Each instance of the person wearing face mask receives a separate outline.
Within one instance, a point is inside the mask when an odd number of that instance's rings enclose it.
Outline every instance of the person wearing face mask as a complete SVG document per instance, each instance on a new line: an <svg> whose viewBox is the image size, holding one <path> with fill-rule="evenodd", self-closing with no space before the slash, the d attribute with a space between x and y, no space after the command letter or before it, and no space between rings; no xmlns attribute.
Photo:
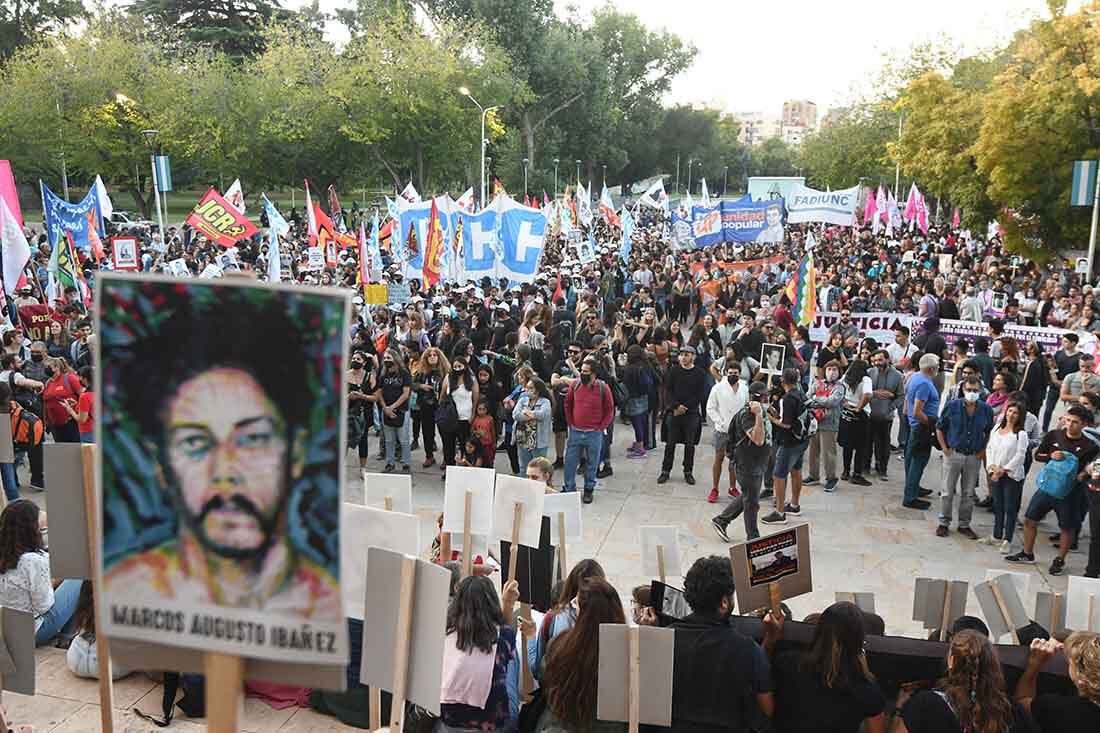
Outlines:
<svg viewBox="0 0 1100 733"><path fill-rule="evenodd" d="M880 480L886 481L891 447L890 436L894 414L903 401L904 395L902 374L890 364L889 353L884 349L880 349L871 355L872 367L868 373L873 388L870 406L870 436L876 470Z"/></svg>
<svg viewBox="0 0 1100 733"><path fill-rule="evenodd" d="M838 482L837 469L837 439L840 423L842 408L847 392L847 385L840 380L841 364L834 359L824 366L825 379L814 381L810 407L814 410L818 425L817 433L810 439L809 454L809 475L802 484L812 484L820 482L822 458L824 458L825 482L822 489L827 492L834 492Z"/></svg>
<svg viewBox="0 0 1100 733"><path fill-rule="evenodd" d="M707 400L706 413L713 427L713 445L715 453L712 469L712 488L707 501L714 504L719 498L719 488L723 467L726 462L726 450L731 429L735 432L734 418L748 402L748 387L740 378L740 368L737 362L732 361L727 363L723 380L714 385ZM729 496L736 497L736 476L734 464L730 459L729 466Z"/></svg>
<svg viewBox="0 0 1100 733"><path fill-rule="evenodd" d="M398 350L390 348L384 354L375 397L382 409L386 464L383 472L389 473L394 471L395 453L398 446L401 450L402 472L411 473L410 419L407 408L411 392L412 379Z"/></svg>
<svg viewBox="0 0 1100 733"><path fill-rule="evenodd" d="M30 359L22 365L22 374L29 379L45 383L51 375L48 371L46 361L48 354L47 348L45 342L37 341L31 344L30 351Z"/></svg>
<svg viewBox="0 0 1100 733"><path fill-rule="evenodd" d="M683 469L685 482L694 486L693 468L695 448L701 426L700 410L706 387L705 373L695 363L696 352L689 348L679 350L677 364L670 368L666 381L666 408L662 430L665 446L661 471L657 480L658 484L667 483L673 465L676 445L682 443L684 447Z"/></svg>
<svg viewBox="0 0 1100 733"><path fill-rule="evenodd" d="M962 398L949 401L944 407L936 426L937 435L944 454L945 479L941 497L941 508L936 536L946 538L950 526L955 493L959 493L958 532L969 539L977 540L978 536L970 527L977 483L985 457L985 450L994 422L993 410L981 400L981 379L976 376L968 376L963 383Z"/></svg>

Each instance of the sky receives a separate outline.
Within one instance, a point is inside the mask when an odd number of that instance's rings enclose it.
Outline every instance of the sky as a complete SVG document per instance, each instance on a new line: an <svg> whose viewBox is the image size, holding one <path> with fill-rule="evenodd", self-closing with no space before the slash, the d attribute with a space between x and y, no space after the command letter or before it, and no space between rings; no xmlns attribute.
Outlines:
<svg viewBox="0 0 1100 733"><path fill-rule="evenodd" d="M947 36L968 54L1006 42L1016 30L1047 13L1046 0L925 0L895 5L873 0L769 0L554 0L559 15L566 15L568 6L576 6L583 17L609 1L622 12L635 14L650 29L667 29L699 49L692 67L675 79L666 103L706 104L730 112L759 111L778 118L785 99L808 99L817 103L819 114L852 98L854 88L872 78L884 54L904 54L912 45ZM351 5L355 0L320 0L324 10ZM1079 8L1082 0L1069 0L1069 9ZM916 7L912 12L904 12L903 6Z"/></svg>

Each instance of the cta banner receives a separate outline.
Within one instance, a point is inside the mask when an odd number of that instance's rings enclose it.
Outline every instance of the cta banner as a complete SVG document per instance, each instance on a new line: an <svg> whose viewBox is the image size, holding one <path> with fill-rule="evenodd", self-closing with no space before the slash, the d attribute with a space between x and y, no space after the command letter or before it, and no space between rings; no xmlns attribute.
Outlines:
<svg viewBox="0 0 1100 733"><path fill-rule="evenodd" d="M794 186L786 201L788 223L796 223L819 222L843 226L854 226L859 187L829 192L818 191L799 184Z"/></svg>

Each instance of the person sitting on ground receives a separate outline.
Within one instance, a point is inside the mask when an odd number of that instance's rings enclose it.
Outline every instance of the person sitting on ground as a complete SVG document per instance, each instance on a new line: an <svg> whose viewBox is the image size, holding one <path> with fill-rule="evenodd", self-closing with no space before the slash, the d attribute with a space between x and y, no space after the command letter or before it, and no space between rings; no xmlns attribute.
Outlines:
<svg viewBox="0 0 1100 733"><path fill-rule="evenodd" d="M837 733L855 733L861 729L867 733L886 733L885 699L869 669L864 649L865 619L863 612L854 604L841 602L828 607L816 620L813 641L806 651L788 651L778 654L773 665L776 703L775 728L781 733L818 733L822 731Z"/></svg>
<svg viewBox="0 0 1100 733"><path fill-rule="evenodd" d="M1002 668L993 645L987 637L973 630L964 630L955 634L949 643L946 660L946 673L934 690L922 690L911 696L904 689L897 702L898 712L889 733L1022 733L1029 729L1025 712L1019 705L1014 706L1006 693Z"/></svg>
<svg viewBox="0 0 1100 733"><path fill-rule="evenodd" d="M774 714L774 698L768 658L782 630L783 618L768 614L764 620L766 631L763 648L754 641L737 631L729 622L733 606L734 582L729 556L711 556L697 559L684 578L684 594L692 613L673 626L675 630L673 677L672 728L679 733L714 733L744 731Z"/></svg>
<svg viewBox="0 0 1100 733"><path fill-rule="evenodd" d="M1064 645L1054 640L1035 640L1031 642L1026 668L1016 687L1015 699L1031 716L1041 733L1061 733L1065 731L1100 731L1100 634L1092 632L1075 632L1069 636ZM1053 694L1036 695L1038 673L1047 661L1058 652L1064 652L1068 662L1069 675L1079 694L1073 697Z"/></svg>
<svg viewBox="0 0 1100 733"><path fill-rule="evenodd" d="M66 654L66 660L69 669L76 677L98 679L99 672L96 639L96 626L93 587L91 580L84 580L81 585L79 596L73 618L73 629L75 634ZM117 680L126 676L132 671L116 663L111 663L111 678Z"/></svg>
<svg viewBox="0 0 1100 733"><path fill-rule="evenodd" d="M7 504L0 516L0 606L33 614L35 619L35 644L39 646L49 643L62 632L70 628L80 591L81 581L73 579L64 580L55 588L51 580L49 558L43 537L46 526L46 515L33 501L21 499Z"/></svg>
<svg viewBox="0 0 1100 733"><path fill-rule="evenodd" d="M596 717L598 678L600 624L626 624L622 604L617 592L605 579L589 578L582 582L577 598L578 612L576 623L552 641L545 662L541 685L547 706L534 729L539 733L572 733L579 730L588 733L620 733L626 730L626 723L598 721Z"/></svg>

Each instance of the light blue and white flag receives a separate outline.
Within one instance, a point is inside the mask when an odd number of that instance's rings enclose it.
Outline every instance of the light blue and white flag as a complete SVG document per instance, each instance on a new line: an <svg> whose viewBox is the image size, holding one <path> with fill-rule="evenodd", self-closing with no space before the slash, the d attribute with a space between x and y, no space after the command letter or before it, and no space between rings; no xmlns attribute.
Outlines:
<svg viewBox="0 0 1100 733"><path fill-rule="evenodd" d="M628 263L632 248L632 236L635 226L634 218L629 211L624 207L621 214L621 219L622 239L620 249L620 256L624 263Z"/></svg>
<svg viewBox="0 0 1100 733"><path fill-rule="evenodd" d="M1071 195L1071 206L1089 206L1093 204L1097 185L1098 161L1074 161Z"/></svg>
<svg viewBox="0 0 1100 733"><path fill-rule="evenodd" d="M281 259L279 241L279 237L290 229L289 224L263 192L261 196L269 224L268 235L268 280L272 282L281 282Z"/></svg>

